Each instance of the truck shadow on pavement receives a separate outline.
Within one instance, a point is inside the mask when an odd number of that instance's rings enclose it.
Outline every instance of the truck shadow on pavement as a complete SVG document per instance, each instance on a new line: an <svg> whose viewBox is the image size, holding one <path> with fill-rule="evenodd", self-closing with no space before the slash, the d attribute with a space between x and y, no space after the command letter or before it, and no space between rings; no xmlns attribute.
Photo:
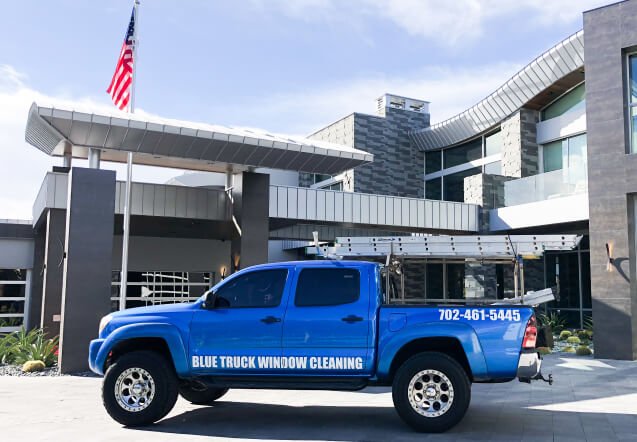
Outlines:
<svg viewBox="0 0 637 442"><path fill-rule="evenodd" d="M178 435L192 435L239 439L270 440L382 441L439 440L485 440L518 441L531 439L536 440L587 440L591 437L597 440L618 440L618 436L622 435L630 437L637 425L637 416L628 414L537 410L509 403L488 404L476 397L463 421L445 434L422 434L412 431L398 416L392 406L296 406L238 402L221 402L209 407L201 407L166 419L153 426L141 428L135 430Z"/></svg>

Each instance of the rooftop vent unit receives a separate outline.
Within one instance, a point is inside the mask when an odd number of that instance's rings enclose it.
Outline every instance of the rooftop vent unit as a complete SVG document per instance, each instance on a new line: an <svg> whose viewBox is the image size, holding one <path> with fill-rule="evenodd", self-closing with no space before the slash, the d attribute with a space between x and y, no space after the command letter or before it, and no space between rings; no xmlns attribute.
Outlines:
<svg viewBox="0 0 637 442"><path fill-rule="evenodd" d="M385 94L377 99L377 110L379 114L382 114L386 108L390 108L410 111L420 113L429 113L429 101L420 100L389 94Z"/></svg>

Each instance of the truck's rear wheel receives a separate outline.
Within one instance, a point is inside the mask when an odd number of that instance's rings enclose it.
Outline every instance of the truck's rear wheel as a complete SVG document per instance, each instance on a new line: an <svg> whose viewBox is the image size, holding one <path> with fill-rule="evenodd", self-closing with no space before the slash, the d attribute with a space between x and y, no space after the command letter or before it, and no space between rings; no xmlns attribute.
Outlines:
<svg viewBox="0 0 637 442"><path fill-rule="evenodd" d="M151 424L163 418L173 407L177 399L178 389L177 379L173 369L165 358L156 353L147 351L138 351L122 355L108 369L103 380L102 395L103 403L110 416L119 423L128 426L139 426Z"/></svg>
<svg viewBox="0 0 637 442"><path fill-rule="evenodd" d="M469 405L471 393L470 381L466 373L460 364L450 357L442 353L432 352L417 355L406 361L398 370L394 379L392 391L394 405L400 417L415 430L423 432L443 432L457 424L463 417Z"/></svg>
<svg viewBox="0 0 637 442"><path fill-rule="evenodd" d="M179 394L186 400L196 405L208 405L212 403L223 396L228 392L228 388L206 388L198 389L191 386L183 386L179 388Z"/></svg>

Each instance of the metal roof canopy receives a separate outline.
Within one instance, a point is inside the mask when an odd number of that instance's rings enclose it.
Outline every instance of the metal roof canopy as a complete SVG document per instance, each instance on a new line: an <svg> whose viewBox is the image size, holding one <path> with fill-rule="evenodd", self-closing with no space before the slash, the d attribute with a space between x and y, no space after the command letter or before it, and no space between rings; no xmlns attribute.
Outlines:
<svg viewBox="0 0 637 442"><path fill-rule="evenodd" d="M34 102L30 109L25 132L25 141L51 156L63 156L68 153L78 158L88 158L88 148L101 149L101 160L126 163L127 152L135 152L135 163L156 166L218 172L225 172L229 169L238 172L258 167L326 174L336 174L374 160L372 154L347 146L303 138L282 136L251 130L144 116L115 111L98 114L91 111L84 112L69 108L39 106Z"/></svg>
<svg viewBox="0 0 637 442"><path fill-rule="evenodd" d="M506 235L460 236L434 235L430 236L388 237L338 237L334 247L319 246L320 253L325 256L348 257L360 257L393 256L401 258L448 258L502 261L507 258L511 260L518 257L529 258L539 258L546 251L572 250L578 246L583 236L570 234L571 235ZM313 246L306 249L309 254L317 254L317 248Z"/></svg>

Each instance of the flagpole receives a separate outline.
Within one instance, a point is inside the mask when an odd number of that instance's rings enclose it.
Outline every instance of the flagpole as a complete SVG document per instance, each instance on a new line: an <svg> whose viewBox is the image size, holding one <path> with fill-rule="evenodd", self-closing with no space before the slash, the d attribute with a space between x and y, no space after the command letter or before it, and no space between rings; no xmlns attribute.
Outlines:
<svg viewBox="0 0 637 442"><path fill-rule="evenodd" d="M127 279L128 267L128 260L130 229L131 196L132 190L132 178L133 156L133 152L128 152L127 159L127 176L125 194L125 203L123 221L122 251L119 305L119 310L124 310L126 307L126 294L128 278ZM139 10L140 0L134 0L134 33L132 81L130 94L129 107L129 112L134 114L135 106L135 92L137 55L138 41L137 37L139 26Z"/></svg>

